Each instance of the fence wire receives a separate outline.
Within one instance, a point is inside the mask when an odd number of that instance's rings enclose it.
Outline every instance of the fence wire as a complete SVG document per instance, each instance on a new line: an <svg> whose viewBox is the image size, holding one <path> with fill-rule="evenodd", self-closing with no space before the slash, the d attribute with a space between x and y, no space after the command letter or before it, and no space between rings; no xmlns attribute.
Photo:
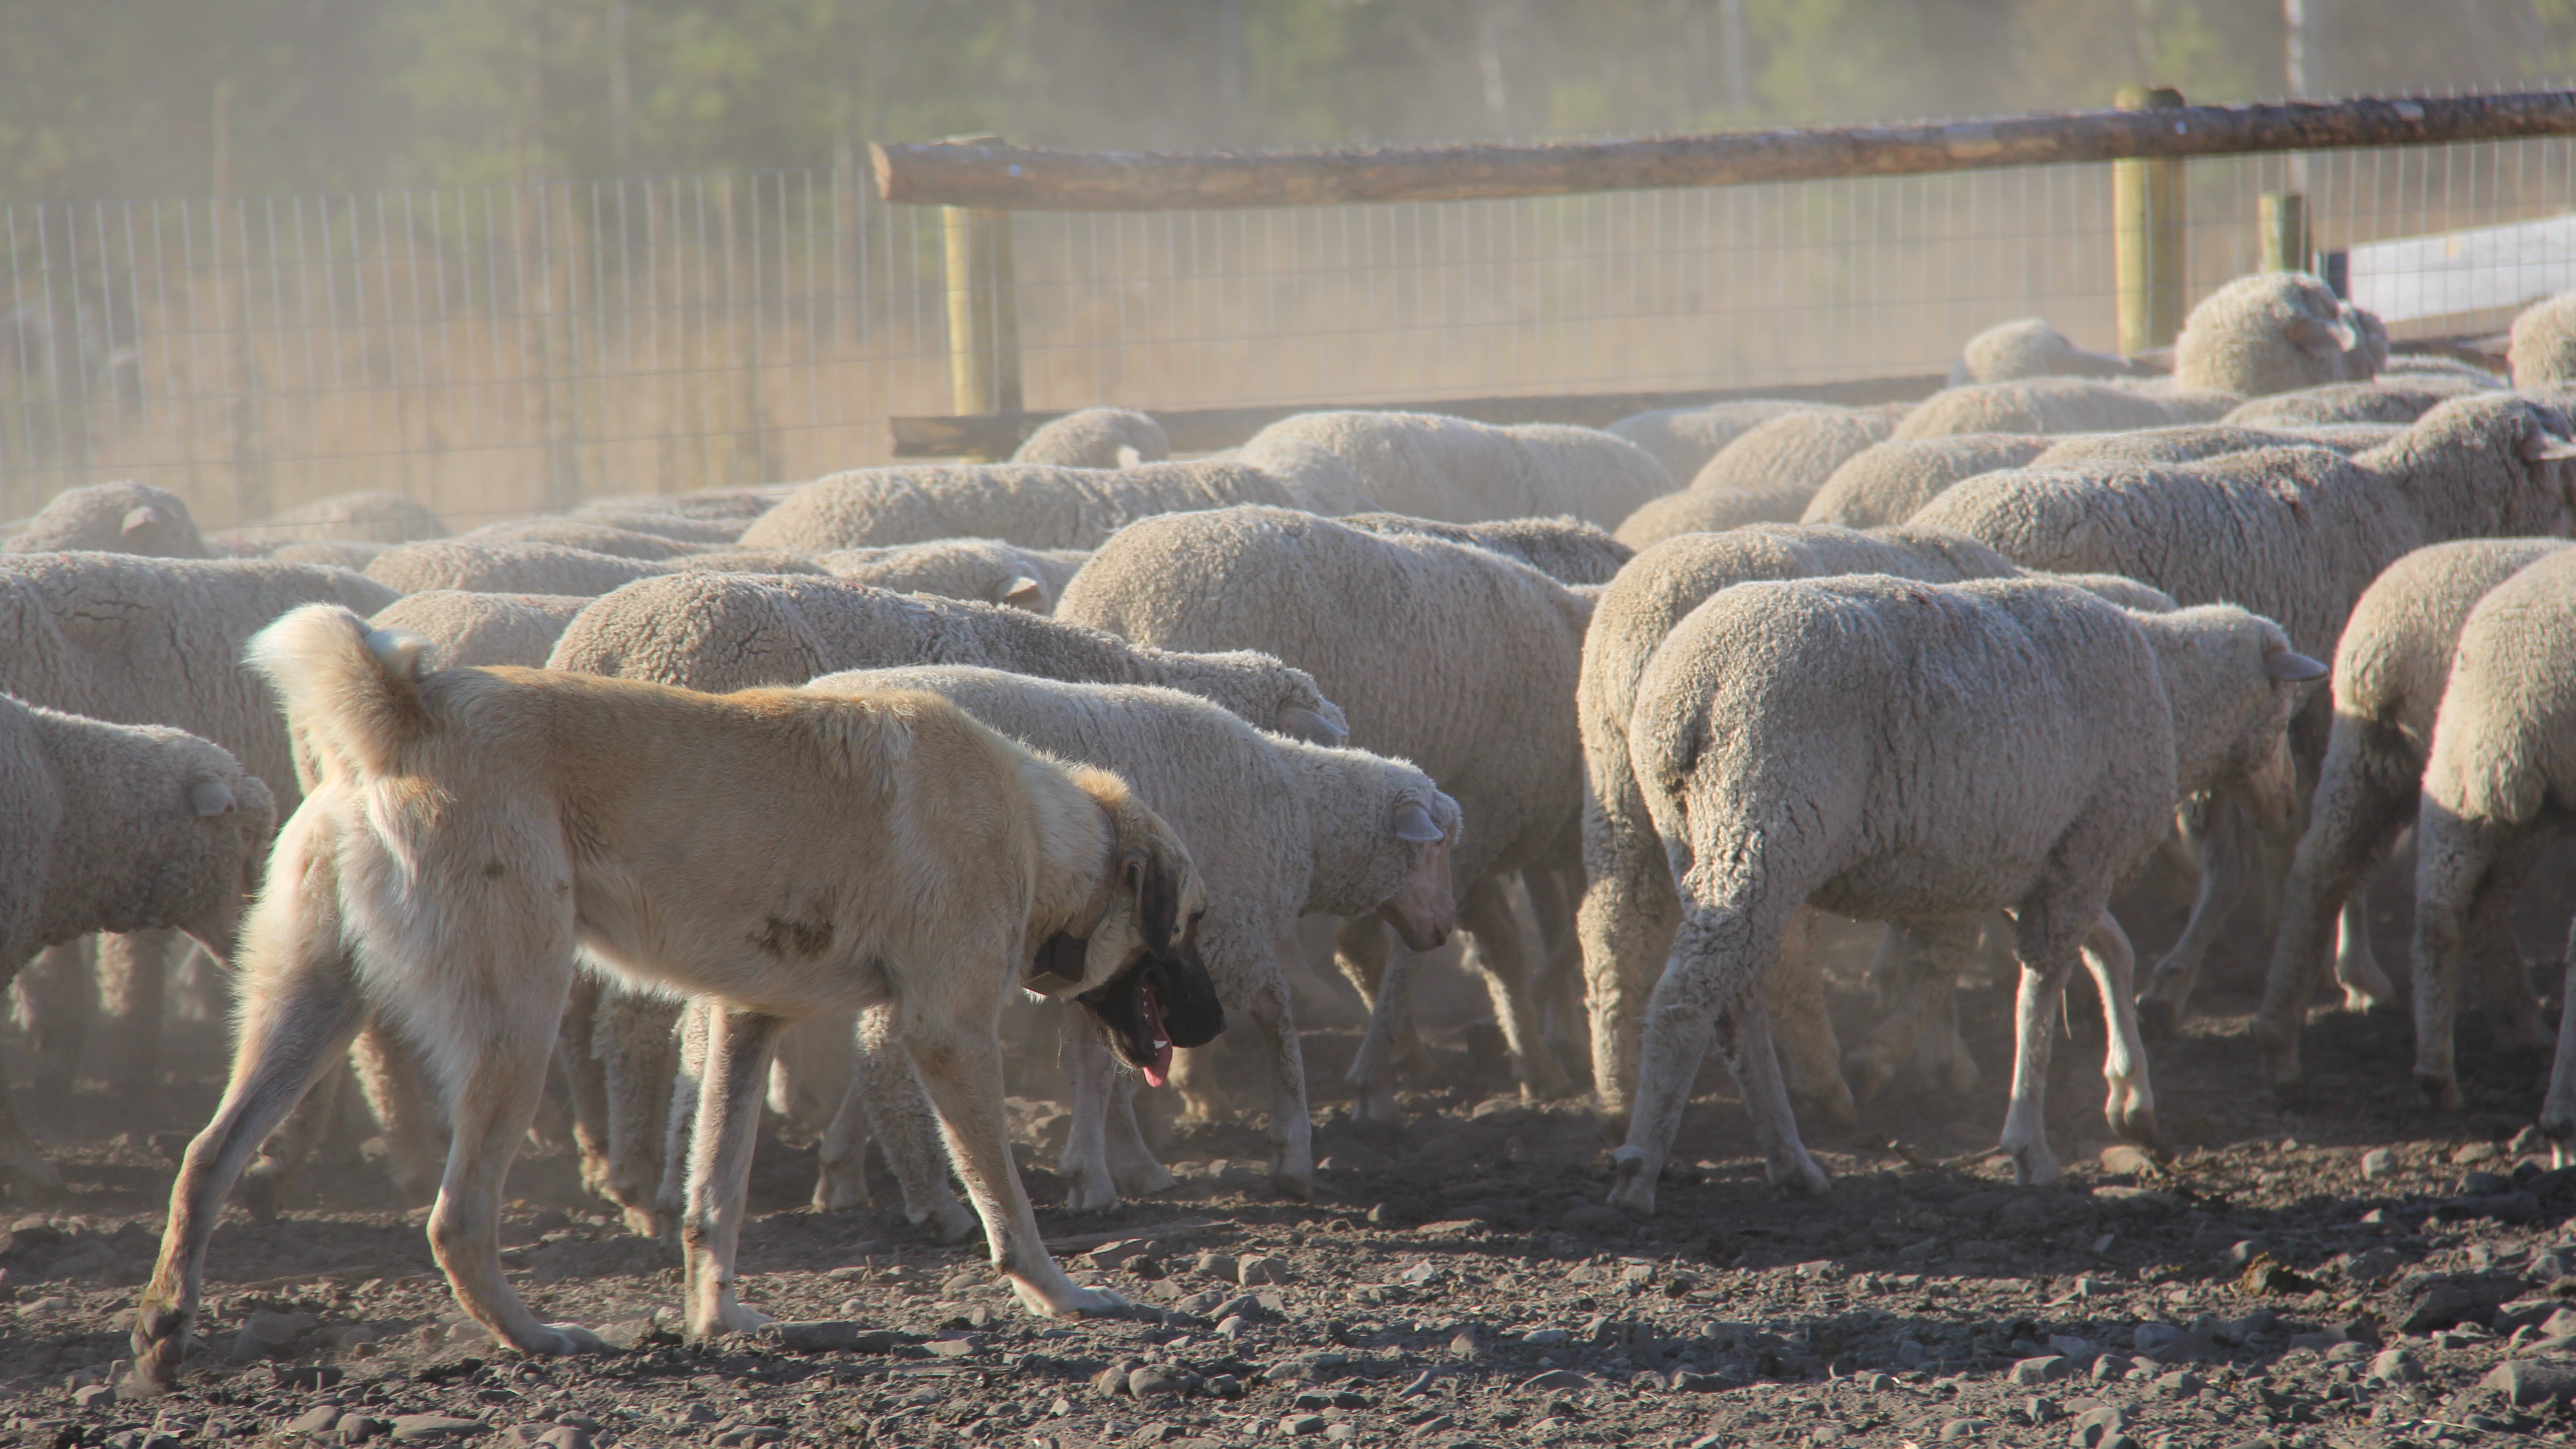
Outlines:
<svg viewBox="0 0 2576 1449"><path fill-rule="evenodd" d="M792 479L887 460L889 417L950 411L940 219L935 210L881 204L863 172L821 170L474 189L0 207L0 521L25 515L62 486L132 476L180 491L208 526L230 526L345 491L389 489L464 523L613 497ZM2088 166L1543 199L1144 215L1026 213L1015 217L1019 322L1028 407L1366 403L1501 395L1744 387L1941 371L1971 333L2000 320L2040 314L2089 347L2114 343L2110 167ZM2430 237L2389 257L2459 254L2450 234L2554 217L2571 210L2576 142L2552 139L2311 155L2305 165L2308 218L2320 250ZM2259 266L2258 196L2288 187L2288 157L2192 161L2188 168L2190 297ZM2565 286L2564 267L2529 248L2493 247L2492 276L2444 293L2498 305L2399 322L2397 335L2499 329L2517 303Z"/></svg>

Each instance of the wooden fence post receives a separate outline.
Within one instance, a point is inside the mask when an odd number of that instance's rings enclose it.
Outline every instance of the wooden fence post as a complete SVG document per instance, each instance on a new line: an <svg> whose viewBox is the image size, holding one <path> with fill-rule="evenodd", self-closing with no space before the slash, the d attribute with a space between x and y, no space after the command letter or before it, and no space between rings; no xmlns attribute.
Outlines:
<svg viewBox="0 0 2576 1449"><path fill-rule="evenodd" d="M1024 411L1011 212L979 208L943 207L949 343L954 410L960 415L1018 414ZM953 138L960 144L994 144L999 138L981 136Z"/></svg>
<svg viewBox="0 0 2576 1449"><path fill-rule="evenodd" d="M2179 330L2184 313L2185 211L2184 162L2178 159L2127 160L2113 162L2113 197L2118 346L2124 354L2135 355L2171 344ZM2178 91L2168 88L2129 87L2119 91L2114 104L2120 111L2178 109L2186 104Z"/></svg>
<svg viewBox="0 0 2576 1449"><path fill-rule="evenodd" d="M2259 226L2262 271L2305 272L2311 270L2311 256L2304 213L2304 196L2296 191L2262 193L2259 206Z"/></svg>

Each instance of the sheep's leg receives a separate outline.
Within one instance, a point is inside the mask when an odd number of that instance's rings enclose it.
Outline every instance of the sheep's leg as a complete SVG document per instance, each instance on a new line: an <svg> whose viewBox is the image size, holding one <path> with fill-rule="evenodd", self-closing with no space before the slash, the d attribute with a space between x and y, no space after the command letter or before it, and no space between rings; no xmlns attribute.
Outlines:
<svg viewBox="0 0 2576 1449"><path fill-rule="evenodd" d="M176 929L162 928L132 933L103 935L98 940L96 969L105 1048L102 1074L130 1109L145 1109L158 1100L161 1088L161 1055L165 995L172 965L195 944Z"/></svg>
<svg viewBox="0 0 2576 1449"><path fill-rule="evenodd" d="M1927 1031L1956 1037L1955 984L1966 954L1975 947L1978 923L1970 920L1924 920L1886 926L1880 942L1873 971L1880 976L1883 1019L1841 1062L1853 1096L1862 1103L1873 1100L1902 1064L1918 1056L1918 1045Z"/></svg>
<svg viewBox="0 0 2576 1449"><path fill-rule="evenodd" d="M40 1190L51 1190L61 1187L62 1179L58 1168L47 1159L38 1145L22 1124L16 1108L15 1095L8 1085L5 1074L0 1074L0 1172L13 1173L27 1184Z"/></svg>
<svg viewBox="0 0 2576 1449"><path fill-rule="evenodd" d="M2576 926L2571 926L2569 941L2563 951L2564 969L2560 1015L2552 1068L2538 1124L2552 1142L2553 1169L2576 1165Z"/></svg>
<svg viewBox="0 0 2576 1449"><path fill-rule="evenodd" d="M1352 1112L1355 1122L1389 1126L1398 1121L1393 1060L1396 1039L1411 1032L1410 1013L1414 954L1394 941L1383 922L1372 916L1347 919L1337 935L1336 964L1369 1004L1367 1031L1345 1077L1357 1090Z"/></svg>
<svg viewBox="0 0 2576 1449"><path fill-rule="evenodd" d="M1613 1125L1629 1114L1639 1081L1641 1045L1640 1019L1653 984L1653 974L1669 955L1683 915L1669 863L1632 783L1626 786L1627 806L1615 812L1587 803L1584 831L1584 859L1588 883L1576 913L1596 1091L1604 1118Z"/></svg>
<svg viewBox="0 0 2576 1449"><path fill-rule="evenodd" d="M924 1088L897 1033L893 1006L879 1005L861 1011L853 1036L853 1090L864 1115L865 1130L874 1137L900 1187L905 1221L928 1230L934 1240L945 1245L964 1241L977 1226L976 1216L950 1192L950 1160Z"/></svg>
<svg viewBox="0 0 2576 1449"><path fill-rule="evenodd" d="M642 995L610 982L602 984L582 1054L597 1062L603 1097L605 1145L597 1192L618 1208L629 1232L660 1239L674 1227L680 1183L673 1181L667 1205L662 1190L667 1166L686 1159L669 1151L674 1102L685 1100L687 1111L694 1112L695 1082L679 1089L677 1023L681 1008L665 998Z"/></svg>
<svg viewBox="0 0 2576 1449"><path fill-rule="evenodd" d="M601 1061L591 1047L597 1011L605 983L598 974L585 971L576 976L558 1032L557 1055L565 1069L572 1111L572 1130L584 1191L594 1198L610 1201L606 1186L608 1154L606 1077Z"/></svg>
<svg viewBox="0 0 2576 1449"><path fill-rule="evenodd" d="M2270 1082L2284 1086L2300 1078L2299 1040L2308 1008L2319 988L2330 926L2339 918L2345 922L2346 939L2367 945L2366 922L2356 910L2357 892L2372 868L2412 818L2418 796L2421 760L2397 734L2348 722L2334 735L2311 802L2308 825L2297 845L2281 899L2280 922L2266 976L2264 999L2251 1027Z"/></svg>
<svg viewBox="0 0 2576 1449"><path fill-rule="evenodd" d="M1918 1037L1912 1066L1921 1077L1953 1095L1964 1097L1974 1093L1981 1080L1981 1073L1965 1043L1959 1027L1957 984L1955 976L1938 981Z"/></svg>
<svg viewBox="0 0 2576 1449"><path fill-rule="evenodd" d="M1146 1142L1135 1108L1136 1076L1121 1069L1113 1074L1108 1098L1109 1114L1106 1133L1110 1173L1120 1192L1126 1197L1140 1198L1168 1191L1176 1182Z"/></svg>
<svg viewBox="0 0 2576 1449"><path fill-rule="evenodd" d="M717 1009L707 998L692 998L681 1011L674 1046L675 1065L659 1122L661 1134L660 1175L652 1197L654 1221L676 1229L684 1227L688 1200L688 1181L714 1014Z"/></svg>
<svg viewBox="0 0 2576 1449"><path fill-rule="evenodd" d="M326 909L278 905L253 918L254 950L267 969L246 975L234 1063L224 1098L208 1125L190 1143L177 1174L155 1270L137 1305L131 1341L134 1386L156 1393L174 1388L201 1301L205 1256L228 1194L260 1148L318 1081L338 1071L366 1015L337 918Z"/></svg>
<svg viewBox="0 0 2576 1449"><path fill-rule="evenodd" d="M2244 835L2248 828L2241 809L2228 800L2210 800L2195 824L2188 810L2178 818L2178 827L2197 848L2201 875L2191 912L2181 936L2153 968L2144 997L2136 1005L2145 1027L2165 1036L2179 1031L2210 947L2241 897L2249 866Z"/></svg>
<svg viewBox="0 0 2576 1449"><path fill-rule="evenodd" d="M2102 911L2080 946L2082 959L2095 980L2105 1018L2107 1043L2104 1073L2109 1092L2104 1114L2115 1134L2164 1155L2166 1151L2159 1134L2133 982L2134 953L2125 933L2109 910Z"/></svg>
<svg viewBox="0 0 2576 1449"><path fill-rule="evenodd" d="M1582 955L1574 918L1583 886L1579 849L1561 864L1543 864L1525 869L1521 875L1539 933L1541 966L1531 991L1541 1018L1542 1038L1571 1076L1588 1069L1590 1035L1582 998Z"/></svg>
<svg viewBox="0 0 2576 1449"><path fill-rule="evenodd" d="M721 1333L753 1332L772 1319L740 1303L735 1294L735 1263L771 1057L785 1020L776 1016L709 1005L701 1007L707 1021L696 1134L690 1145L685 1211L681 1221L687 1327L690 1338L701 1341Z"/></svg>
<svg viewBox="0 0 2576 1449"><path fill-rule="evenodd" d="M1068 1184L1067 1209L1076 1212L1106 1211L1120 1201L1108 1160L1107 1133L1112 1067L1109 1050L1093 1031L1073 1032L1066 1046L1074 1069L1074 1090L1069 1129L1057 1168Z"/></svg>
<svg viewBox="0 0 2576 1449"><path fill-rule="evenodd" d="M1526 941L1499 876L1489 875L1472 886L1458 906L1457 924L1474 942L1475 955L1525 1098L1554 1099L1568 1093L1568 1078L1541 1041L1536 1010L1529 988Z"/></svg>
<svg viewBox="0 0 2576 1449"><path fill-rule="evenodd" d="M2456 1113L2463 1105L2456 1078L2454 1042L2463 950L2475 936L2475 918L2496 862L2507 847L2512 829L2454 817L2428 796L2421 801L2417 829L2417 901L2414 940L2414 1010L2417 1044L2414 1072L2420 1092L2439 1110Z"/></svg>
<svg viewBox="0 0 2576 1449"><path fill-rule="evenodd" d="M2545 840L2542 831L2524 831L2500 850L2473 903L2468 930L2468 961L2480 977L2486 1012L2500 1050L2542 1050L2555 1039L2542 1024L2540 1003L2533 988L2529 970L2511 930L2509 911Z"/></svg>
<svg viewBox="0 0 2576 1449"><path fill-rule="evenodd" d="M40 1125L66 1120L91 1022L96 1013L94 952L96 937L46 948L21 970L14 984L19 1018L29 1036L35 1059L32 1084Z"/></svg>
<svg viewBox="0 0 2576 1449"><path fill-rule="evenodd" d="M2344 993L2344 1009L2353 1012L2371 1012L2396 1001L2396 990L2376 960L2369 929L2368 886L2365 881L2354 888L2339 914L2337 949L2334 961L2334 976Z"/></svg>
<svg viewBox="0 0 2576 1449"><path fill-rule="evenodd" d="M1804 908L1792 917L1774 966L1761 983L1768 1024L1786 1062L1791 1090L1837 1126L1849 1126L1858 1120L1854 1098L1840 1070L1841 1053L1823 996L1823 976L1816 943L1817 912Z"/></svg>
<svg viewBox="0 0 2576 1449"><path fill-rule="evenodd" d="M2016 1004L2016 1067L2001 1147L2014 1161L2017 1181L2024 1185L2052 1183L2063 1173L2047 1142L2045 1111L2047 1076L2062 992L2081 955L2081 946L2100 913L2098 907L2080 914L2059 899L2037 898L2025 903L2016 922L2022 969Z"/></svg>
<svg viewBox="0 0 2576 1449"><path fill-rule="evenodd" d="M1273 1187L1284 1195L1301 1201L1310 1200L1313 1190L1313 1131L1293 1004L1282 967L1273 962L1271 979L1259 985L1243 1008L1260 1042L1266 1048L1271 1094L1268 1129Z"/></svg>
<svg viewBox="0 0 2576 1449"><path fill-rule="evenodd" d="M449 1147L440 1109L439 1088L429 1080L415 1050L379 1017L362 1030L351 1052L351 1064L364 1096L388 1142L386 1168L397 1193L408 1204L426 1203L435 1197Z"/></svg>
<svg viewBox="0 0 2576 1449"><path fill-rule="evenodd" d="M1188 1123L1231 1123L1238 1115L1221 1079L1214 1055L1205 1049L1182 1049L1175 1052L1166 1085L1174 1093L1181 1105L1179 1120Z"/></svg>

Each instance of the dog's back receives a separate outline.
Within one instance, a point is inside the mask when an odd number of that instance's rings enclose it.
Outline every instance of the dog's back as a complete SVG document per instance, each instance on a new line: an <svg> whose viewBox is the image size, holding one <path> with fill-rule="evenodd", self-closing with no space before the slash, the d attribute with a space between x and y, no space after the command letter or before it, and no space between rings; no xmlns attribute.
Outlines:
<svg viewBox="0 0 2576 1449"><path fill-rule="evenodd" d="M1032 774L1059 768L1019 750L936 696L898 691L852 697L764 689L717 697L636 681L518 668L425 670L419 642L371 629L349 611L319 606L290 613L253 642L252 661L274 681L323 778L309 806L367 826L335 832L344 897L355 884L371 898L368 916L421 948L402 952L420 969L474 969L455 948L503 935L534 955L569 949L572 935L634 974L787 1016L884 997L886 960L916 959L925 947L1015 953L1049 832ZM981 904L1001 893L1014 909L961 909L967 883ZM1006 935L973 943L953 939L970 927Z"/></svg>

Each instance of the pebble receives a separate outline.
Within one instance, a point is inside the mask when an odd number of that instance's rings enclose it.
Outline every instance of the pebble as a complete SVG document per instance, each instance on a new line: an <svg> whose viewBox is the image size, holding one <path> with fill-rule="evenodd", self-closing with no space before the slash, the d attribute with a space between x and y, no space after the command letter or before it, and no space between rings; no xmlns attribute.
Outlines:
<svg viewBox="0 0 2576 1449"><path fill-rule="evenodd" d="M111 1386L104 1384L91 1384L72 1391L72 1399L75 1405L84 1409L115 1401L115 1391Z"/></svg>
<svg viewBox="0 0 2576 1449"><path fill-rule="evenodd" d="M1238 1281L1241 1286L1258 1286L1266 1284L1283 1284L1289 1281L1289 1264L1285 1258L1275 1255L1264 1255L1246 1259L1240 1264Z"/></svg>
<svg viewBox="0 0 2576 1449"><path fill-rule="evenodd" d="M1940 1431L1940 1439L1944 1442L1955 1442L1971 1439L1992 1427L1988 1421L1974 1418L1962 1418L1947 1421Z"/></svg>
<svg viewBox="0 0 2576 1449"><path fill-rule="evenodd" d="M2067 1377L2073 1372L2074 1364L2062 1355L2048 1355L2021 1359L2013 1365L2008 1376L2013 1384L2028 1385L2051 1383Z"/></svg>
<svg viewBox="0 0 2576 1449"><path fill-rule="evenodd" d="M2452 1165L2467 1165L2494 1160L2503 1154L2494 1142L2477 1142L2462 1146L2450 1155Z"/></svg>
<svg viewBox="0 0 2576 1449"><path fill-rule="evenodd" d="M2086 1410L2075 1418L2070 1435L2070 1442L2077 1449L2102 1449L2126 1427L2126 1417L2120 1409L2110 1406L2101 1406Z"/></svg>
<svg viewBox="0 0 2576 1449"><path fill-rule="evenodd" d="M481 1421L431 1413L396 1416L390 1422L391 1437L398 1442L436 1442L465 1438L489 1432L491 1426Z"/></svg>
<svg viewBox="0 0 2576 1449"><path fill-rule="evenodd" d="M1283 1418L1280 1422L1280 1432L1290 1436L1305 1436L1322 1434L1327 1426L1327 1421L1319 1414L1295 1414Z"/></svg>
<svg viewBox="0 0 2576 1449"><path fill-rule="evenodd" d="M2142 1150L2132 1145L2121 1143L2104 1148L2100 1155L2101 1170L2107 1175L2123 1177L2142 1177L2156 1175L2158 1168L2152 1157Z"/></svg>
<svg viewBox="0 0 2576 1449"><path fill-rule="evenodd" d="M2377 1148L2364 1153L2361 1159L2361 1171L2366 1180L2380 1180L2394 1175L2398 1165L2394 1152L2385 1148Z"/></svg>

